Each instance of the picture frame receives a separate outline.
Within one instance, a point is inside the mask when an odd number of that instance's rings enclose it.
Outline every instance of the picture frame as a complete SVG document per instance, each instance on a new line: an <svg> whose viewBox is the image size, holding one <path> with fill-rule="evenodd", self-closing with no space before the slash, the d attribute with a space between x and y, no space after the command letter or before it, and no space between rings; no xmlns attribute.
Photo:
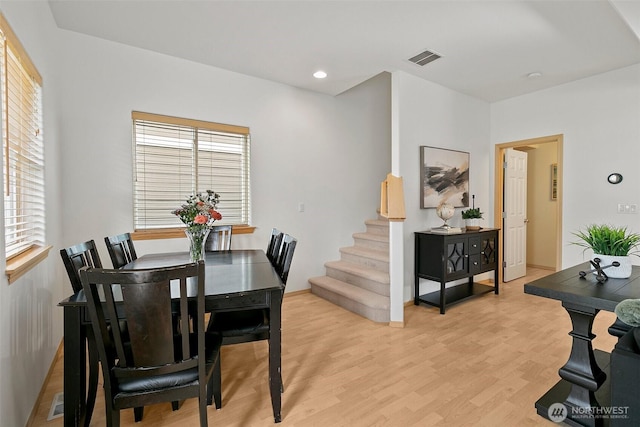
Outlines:
<svg viewBox="0 0 640 427"><path fill-rule="evenodd" d="M550 199L553 201L557 201L558 194L558 174L557 170L558 166L557 163L552 163L551 165L550 192Z"/></svg>
<svg viewBox="0 0 640 427"><path fill-rule="evenodd" d="M466 152L428 146L420 146L420 180L421 184L420 205L421 209L435 208L444 202L456 207L469 207L469 168L470 154Z"/></svg>

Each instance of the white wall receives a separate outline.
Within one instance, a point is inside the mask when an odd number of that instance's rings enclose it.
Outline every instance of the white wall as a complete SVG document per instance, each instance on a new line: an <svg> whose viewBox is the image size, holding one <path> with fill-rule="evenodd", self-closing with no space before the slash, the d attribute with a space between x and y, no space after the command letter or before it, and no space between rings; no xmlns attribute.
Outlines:
<svg viewBox="0 0 640 427"><path fill-rule="evenodd" d="M61 272L58 266L59 258L56 249L61 231L60 224L59 150L56 79L56 52L55 45L56 33L48 6L45 2L11 2L1 1L0 8L43 78L43 133L45 141L46 219L46 238L48 243L55 245L48 258L28 273L9 285L6 280L4 263L0 263L0 374L0 426L22 426L26 423L62 336L62 310L56 306L65 296ZM4 260L4 233L2 233L0 248ZM4 211L0 210L1 217Z"/></svg>
<svg viewBox="0 0 640 427"><path fill-rule="evenodd" d="M562 267L567 268L590 258L590 253L582 254L582 248L569 244L576 239L571 233L592 223L607 223L626 226L633 231L640 232L640 215L617 214L617 203L631 203L640 204L640 143L640 64L621 69L497 103L491 104L491 142L488 149L493 152L495 144L557 134L564 134L563 206ZM623 183L616 185L607 184L606 177L613 172L620 172L624 177Z"/></svg>
<svg viewBox="0 0 640 427"><path fill-rule="evenodd" d="M475 205L485 213L482 225L489 226L493 225L492 206L489 192L493 185L489 175L490 161L490 154L487 148L489 137L489 104L485 102L418 78L402 72L398 72L399 94L398 98L399 108L400 171L404 181L405 203L407 218L404 224L404 302L413 299L414 273L414 232L426 230L441 225L442 221L435 213L435 209L420 209L420 145L470 152L470 175L469 192L475 196ZM420 279L420 295L438 289L440 284ZM455 217L448 222L453 226L464 226L458 207Z"/></svg>
<svg viewBox="0 0 640 427"><path fill-rule="evenodd" d="M62 41L65 48L60 54L68 66L60 83L65 97L61 101L63 189L64 229L63 246L90 239L102 242L103 237L132 229L131 111L134 110L241 125L250 127L252 141L251 164L252 222L257 228L253 235L238 235L233 238L234 247L266 248L271 228L276 227L295 236L299 240L287 287L288 291L308 288L307 278L324 274L323 262L338 257L338 247L350 244L351 234L363 228L363 220L375 216L380 182L390 167L389 136L384 124L389 102L384 97L384 80L376 79L338 97L322 95L70 32L62 31ZM186 239L135 242L139 253L186 249ZM305 203L304 213L298 212L298 203ZM100 245L101 255L108 260L105 249Z"/></svg>
<svg viewBox="0 0 640 427"><path fill-rule="evenodd" d="M3 425L25 425L62 335L62 310L56 304L71 292L58 252L61 248L93 238L97 242L104 265L111 265L102 237L133 229L132 184L131 110L141 111L248 126L252 135L252 224L258 227L253 235L239 235L233 238L234 247L265 248L273 226L299 238L287 286L287 292L309 288L307 278L324 274L324 262L339 258L339 247L353 245L352 232L364 230L364 219L375 218L379 200L379 185L390 169L390 75L383 73L335 98L62 30L56 29L46 2L3 2L1 7L45 78L45 132L47 162L48 242L54 246L47 260L10 287L5 283L0 290L0 322L1 354L4 368L0 370L0 413ZM186 249L186 239L136 241L138 254ZM298 203L305 203L305 211L298 212Z"/></svg>

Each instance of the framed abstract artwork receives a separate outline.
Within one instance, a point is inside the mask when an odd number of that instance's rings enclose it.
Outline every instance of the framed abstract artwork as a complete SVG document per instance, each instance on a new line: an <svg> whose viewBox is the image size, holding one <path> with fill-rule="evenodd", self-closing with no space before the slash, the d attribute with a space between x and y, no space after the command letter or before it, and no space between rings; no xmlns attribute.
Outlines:
<svg viewBox="0 0 640 427"><path fill-rule="evenodd" d="M434 208L443 203L448 203L455 207L469 207L469 153L460 151L424 146L420 146L421 209Z"/></svg>

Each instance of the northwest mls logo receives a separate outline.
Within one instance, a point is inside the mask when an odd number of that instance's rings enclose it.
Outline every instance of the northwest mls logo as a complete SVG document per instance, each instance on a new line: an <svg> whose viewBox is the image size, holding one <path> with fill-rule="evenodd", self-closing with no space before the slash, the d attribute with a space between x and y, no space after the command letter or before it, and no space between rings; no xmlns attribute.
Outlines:
<svg viewBox="0 0 640 427"><path fill-rule="evenodd" d="M565 420L568 414L567 408L563 404L559 403L553 403L548 409L548 419L556 423L559 423Z"/></svg>

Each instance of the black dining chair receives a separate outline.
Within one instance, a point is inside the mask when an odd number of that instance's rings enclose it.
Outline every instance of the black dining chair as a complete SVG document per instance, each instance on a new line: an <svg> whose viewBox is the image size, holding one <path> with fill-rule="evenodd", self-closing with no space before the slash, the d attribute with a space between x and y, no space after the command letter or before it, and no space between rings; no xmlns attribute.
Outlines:
<svg viewBox="0 0 640 427"><path fill-rule="evenodd" d="M208 330L216 333L222 335L222 345L226 345L250 342L269 339L269 331L270 325L268 309L253 309L249 310L232 311L212 313L209 321ZM282 240L282 248L274 266L274 268L280 277L283 284L286 285L293 256L297 243L297 239L285 234Z"/></svg>
<svg viewBox="0 0 640 427"><path fill-rule="evenodd" d="M232 225L220 225L218 226L214 226L212 227L205 243L205 251L227 251L231 249L232 231Z"/></svg>
<svg viewBox="0 0 640 427"><path fill-rule="evenodd" d="M79 273L79 269L83 267L92 267L101 268L102 264L95 243L93 239L67 248L61 249L60 254L74 293L78 293L82 289L82 285ZM86 332L88 352L88 361L89 369L87 391L85 427L88 427L89 423L95 404L97 393L99 370L99 360L93 332L91 327L87 327Z"/></svg>
<svg viewBox="0 0 640 427"><path fill-rule="evenodd" d="M279 255L283 237L284 237L284 233L280 232L277 228L273 228L271 234L269 242L266 253L267 257L271 263L275 266L277 259Z"/></svg>
<svg viewBox="0 0 640 427"><path fill-rule="evenodd" d="M293 256L298 240L288 234L285 234L282 240L281 248L275 263L275 268L281 279L284 285L287 282Z"/></svg>
<svg viewBox="0 0 640 427"><path fill-rule="evenodd" d="M207 427L207 404L213 400L220 401L220 366L218 362L221 339L219 335L205 331L205 268L202 262L162 268L138 270L105 269L84 267L79 272L87 300L87 305L102 366L107 427L119 427L121 410L163 402L172 402L195 397L199 399L200 427ZM192 331L189 322L183 322L177 335L172 331L172 310L178 310L182 319L195 318ZM129 326L128 332L120 330L119 322L112 323L110 332L108 319L124 318Z"/></svg>
<svg viewBox="0 0 640 427"><path fill-rule="evenodd" d="M112 262L113 268L119 268L138 258L136 252L130 233L124 233L114 236L108 236L104 238L105 243Z"/></svg>

